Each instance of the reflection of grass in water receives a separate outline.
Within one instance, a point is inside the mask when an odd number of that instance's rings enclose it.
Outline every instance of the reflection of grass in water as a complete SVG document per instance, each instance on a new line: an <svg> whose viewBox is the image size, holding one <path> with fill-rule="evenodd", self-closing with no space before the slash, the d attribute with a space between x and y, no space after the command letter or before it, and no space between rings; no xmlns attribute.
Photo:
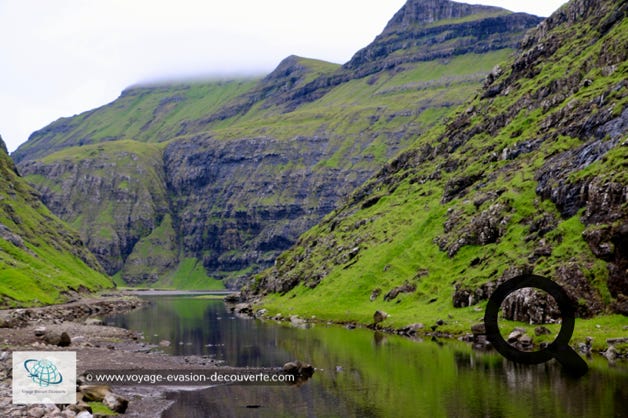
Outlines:
<svg viewBox="0 0 628 418"><path fill-rule="evenodd" d="M573 383L567 387L556 381L560 380L561 367L554 363L538 366L521 366L510 363L494 352L484 353L473 351L468 345L448 340L443 346L430 342L418 343L409 339L390 335L378 335L363 329L348 331L339 327L316 327L309 330L295 331L293 338L280 339L282 346L302 360L310 362L319 369L313 378L330 391L337 392L368 416L482 416L488 411L492 411L488 416L548 416L567 417L572 415L598 417L601 410L609 412L611 416L619 411L617 403L608 397L622 388L627 382L625 373L599 373L597 366L607 370L607 365L597 361L588 378Z"/></svg>
<svg viewBox="0 0 628 418"><path fill-rule="evenodd" d="M219 315L206 314L210 310L220 310L222 302L210 299L199 299L192 297L176 296L178 297L146 297L152 303L143 309L125 314L124 326L131 329L144 331L147 340L154 342L164 339L169 339L173 343L182 341L183 333L193 329L200 329L205 327L206 318Z"/></svg>
<svg viewBox="0 0 628 418"><path fill-rule="evenodd" d="M225 296L224 294L208 294L204 295L200 295L191 297L191 299L200 300L223 300Z"/></svg>
<svg viewBox="0 0 628 418"><path fill-rule="evenodd" d="M184 320L202 322L207 310L215 310L219 308L216 304L220 303L216 300L208 299L203 299L196 297L179 297L177 298L173 298L171 302L162 305L168 306L174 315Z"/></svg>
<svg viewBox="0 0 628 418"><path fill-rule="evenodd" d="M561 369L555 362L533 367L514 365L495 353L484 353L471 350L469 345L450 340L444 340L444 346L428 341L421 343L394 335L377 334L372 331L360 328L350 331L338 326L317 325L309 329L292 328L283 323L276 327L269 321L265 324L267 331L257 336L253 346L262 350L268 343L288 353L284 361L296 359L313 364L317 369L312 381L306 384L320 385L333 396L346 400L357 416L412 416L461 417L484 416L570 416L597 417L602 410L605 416L612 416L619 411L617 396L628 384L625 366L622 371L610 371L605 362L595 361L587 378L565 384L560 375ZM168 321L174 321L176 327L198 324L223 315L222 302L191 297L155 298L158 314L148 313L152 322L161 328L160 338L171 331ZM232 335L224 334L220 340L233 350L239 350L239 340ZM178 328L181 336L190 329ZM238 332L247 332L246 323ZM501 327L508 329L513 323L507 323ZM207 311L218 311L213 315ZM306 386L303 390L313 390Z"/></svg>

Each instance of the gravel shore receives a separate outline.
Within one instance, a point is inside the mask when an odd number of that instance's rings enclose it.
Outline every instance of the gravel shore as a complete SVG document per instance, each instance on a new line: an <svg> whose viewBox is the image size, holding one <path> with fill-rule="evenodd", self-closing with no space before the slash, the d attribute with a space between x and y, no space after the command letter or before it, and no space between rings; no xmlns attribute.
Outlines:
<svg viewBox="0 0 628 418"><path fill-rule="evenodd" d="M215 367L219 365L215 360L199 356L170 356L160 351L158 347L144 343L142 335L134 331L103 325L97 317L117 312L122 312L141 307L144 302L135 296L111 295L100 298L85 298L64 304L38 308L0 310L0 417L73 417L88 418L92 413L72 410L65 405L21 405L12 403L12 351L77 351L77 376L81 376L86 370L105 369L177 369ZM165 395L177 389L163 386L115 386L110 389L117 395L129 401L123 416L136 417L157 417L173 403Z"/></svg>

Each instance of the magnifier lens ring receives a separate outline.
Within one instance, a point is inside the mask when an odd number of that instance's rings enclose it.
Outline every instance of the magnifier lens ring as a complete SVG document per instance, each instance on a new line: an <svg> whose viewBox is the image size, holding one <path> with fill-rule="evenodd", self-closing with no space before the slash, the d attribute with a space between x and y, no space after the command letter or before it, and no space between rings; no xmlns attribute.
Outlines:
<svg viewBox="0 0 628 418"><path fill-rule="evenodd" d="M574 311L567 295L558 284L547 278L535 275L522 275L509 280L498 287L490 297L486 308L484 321L487 337L500 354L514 361L529 364L537 364L545 362L554 357L559 347L567 345L573 333L575 322ZM498 320L498 315L502 302L513 292L525 287L537 288L545 291L553 297L557 303L561 313L562 321L561 329L555 340L545 349L534 352L523 352L513 347L504 340L499 331Z"/></svg>

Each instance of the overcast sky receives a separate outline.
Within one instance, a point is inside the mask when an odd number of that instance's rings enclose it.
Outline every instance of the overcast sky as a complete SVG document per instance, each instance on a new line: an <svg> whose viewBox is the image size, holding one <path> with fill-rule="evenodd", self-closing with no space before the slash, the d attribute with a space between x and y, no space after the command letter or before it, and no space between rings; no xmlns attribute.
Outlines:
<svg viewBox="0 0 628 418"><path fill-rule="evenodd" d="M0 133L11 152L34 131L63 116L70 116L105 104L115 99L125 87L142 82L191 77L229 77L267 74L285 57L292 54L344 64L359 49L371 42L406 0L81 0L0 0ZM524 1L518 0L473 0L468 3L495 5L546 17L560 6L565 0Z"/></svg>

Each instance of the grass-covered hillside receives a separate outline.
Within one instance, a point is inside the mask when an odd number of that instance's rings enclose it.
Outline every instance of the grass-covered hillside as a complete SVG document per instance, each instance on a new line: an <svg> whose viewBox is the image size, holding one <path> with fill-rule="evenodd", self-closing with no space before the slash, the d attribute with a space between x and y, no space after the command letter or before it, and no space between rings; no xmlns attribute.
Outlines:
<svg viewBox="0 0 628 418"><path fill-rule="evenodd" d="M95 258L83 245L77 232L72 230L55 216L41 203L39 195L23 178L19 177L13 163L7 154L4 144L0 138L0 308L49 304L63 301L69 291L95 290L113 286L111 280L105 276Z"/></svg>
<svg viewBox="0 0 628 418"><path fill-rule="evenodd" d="M428 325L444 319L443 330L460 331L482 318L485 300L498 283L526 271L553 278L567 290L581 318L610 312L628 315L628 27L627 2L572 0L524 37L521 51L492 71L481 90L442 125L414 138L414 144L353 193L349 201L299 238L296 244L277 259L275 266L254 277L246 290L250 296L263 296L261 303L269 315L297 315L350 322L372 323L375 309L391 314L382 325L399 328L421 321ZM595 323L606 329L625 322L625 317L612 317ZM538 300L533 297L518 302L523 313Z"/></svg>
<svg viewBox="0 0 628 418"><path fill-rule="evenodd" d="M13 154L21 173L42 193L43 199L53 212L79 229L82 237L108 273L129 284L186 286L188 266L193 265L193 286L202 286L201 273L234 283L271 265L280 252L290 247L301 233L309 229L372 174L469 97L494 66L508 58L527 29L537 24L541 19L500 9L440 1L409 0L377 39L345 66L293 56L285 58L271 74L259 79L130 87L116 101L84 114L58 120L36 133ZM433 19L425 22L422 14L437 6ZM431 54L419 53L428 44ZM206 287L217 283L205 280Z"/></svg>

